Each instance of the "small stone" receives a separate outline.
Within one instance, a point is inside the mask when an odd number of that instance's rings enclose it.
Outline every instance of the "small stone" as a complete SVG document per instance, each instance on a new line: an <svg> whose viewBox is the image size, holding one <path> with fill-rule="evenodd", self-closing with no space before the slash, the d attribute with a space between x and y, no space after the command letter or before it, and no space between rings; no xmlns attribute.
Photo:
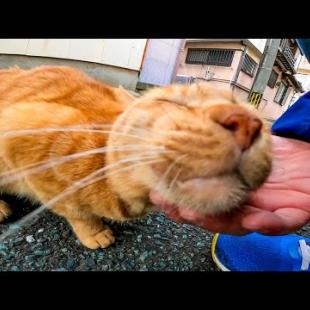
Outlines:
<svg viewBox="0 0 310 310"><path fill-rule="evenodd" d="M90 269L89 266L86 265L85 262L83 262L74 270L79 271L88 271Z"/></svg>
<svg viewBox="0 0 310 310"><path fill-rule="evenodd" d="M12 266L11 271L19 271L19 268L16 266Z"/></svg>
<svg viewBox="0 0 310 310"><path fill-rule="evenodd" d="M55 269L52 271L62 272L67 271L67 269L62 267L60 268Z"/></svg>
<svg viewBox="0 0 310 310"><path fill-rule="evenodd" d="M87 258L86 261L87 265L92 268L96 267L96 265L95 261L91 258Z"/></svg>
<svg viewBox="0 0 310 310"><path fill-rule="evenodd" d="M65 238L67 238L69 236L69 232L67 231L66 231L62 233L62 237ZM57 235L57 234L56 233L56 235Z"/></svg>
<svg viewBox="0 0 310 310"><path fill-rule="evenodd" d="M158 222L163 223L164 221L165 220L161 217L157 217Z"/></svg>
<svg viewBox="0 0 310 310"><path fill-rule="evenodd" d="M6 245L5 247L5 245L0 243L0 250L7 250L8 249Z"/></svg>
<svg viewBox="0 0 310 310"><path fill-rule="evenodd" d="M204 247L204 243L202 242L198 242L197 241L196 246L200 248L203 247Z"/></svg>
<svg viewBox="0 0 310 310"><path fill-rule="evenodd" d="M119 259L123 259L124 258L124 254L122 253L119 254Z"/></svg>
<svg viewBox="0 0 310 310"><path fill-rule="evenodd" d="M141 256L138 258L143 262L148 258L149 254L146 250L145 252L143 252Z"/></svg>
<svg viewBox="0 0 310 310"><path fill-rule="evenodd" d="M45 251L40 250L36 250L35 252L34 250L34 255L39 256L44 256L45 255Z"/></svg>
<svg viewBox="0 0 310 310"><path fill-rule="evenodd" d="M60 237L58 234L54 234L53 239L51 240L56 241L57 241L61 238Z"/></svg>
<svg viewBox="0 0 310 310"><path fill-rule="evenodd" d="M163 243L159 240L154 240L154 244L161 246L162 244Z"/></svg>
<svg viewBox="0 0 310 310"><path fill-rule="evenodd" d="M68 269L73 269L76 265L76 264L75 260L71 259L67 261L66 266Z"/></svg>
<svg viewBox="0 0 310 310"><path fill-rule="evenodd" d="M27 237L25 238L28 243L32 243L36 241L35 240L33 236L31 235L27 235L29 236L25 236Z"/></svg>
<svg viewBox="0 0 310 310"><path fill-rule="evenodd" d="M67 248L63 248L62 247L61 252L66 253L68 251Z"/></svg>
<svg viewBox="0 0 310 310"><path fill-rule="evenodd" d="M38 233L42 233L44 230L44 228L42 228L38 230Z"/></svg>
<svg viewBox="0 0 310 310"><path fill-rule="evenodd" d="M26 257L25 255L25 260L27 261L31 261L30 262L34 260L35 256L36 255L27 255Z"/></svg>

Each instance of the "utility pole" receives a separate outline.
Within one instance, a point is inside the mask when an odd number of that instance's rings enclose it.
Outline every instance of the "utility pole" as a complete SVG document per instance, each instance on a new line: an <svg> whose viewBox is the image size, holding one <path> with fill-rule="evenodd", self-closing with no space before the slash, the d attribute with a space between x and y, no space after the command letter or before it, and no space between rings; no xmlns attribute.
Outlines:
<svg viewBox="0 0 310 310"><path fill-rule="evenodd" d="M249 102L257 108L259 105L271 74L272 70L277 54L281 39L268 39L266 43L264 51L262 57L260 61L258 70L251 89L249 95Z"/></svg>

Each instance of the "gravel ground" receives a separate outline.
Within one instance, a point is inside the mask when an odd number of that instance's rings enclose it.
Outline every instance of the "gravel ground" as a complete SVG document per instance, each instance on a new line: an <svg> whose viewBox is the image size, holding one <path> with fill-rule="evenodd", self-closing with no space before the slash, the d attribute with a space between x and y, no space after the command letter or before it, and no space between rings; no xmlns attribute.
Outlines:
<svg viewBox="0 0 310 310"><path fill-rule="evenodd" d="M80 245L65 220L49 212L45 212L39 219L5 240L0 246L0 270L5 271L215 271L216 269L212 261L210 252L212 235L199 228L188 225L182 225L171 221L164 215L159 213L150 215L144 219L126 224L115 224L111 225L118 241L107 249L89 250ZM0 224L0 232L5 230L8 224L15 221L35 208L28 203L11 197L5 197L6 201L10 202L15 212L8 222ZM302 229L298 233L310 238L310 224Z"/></svg>
<svg viewBox="0 0 310 310"><path fill-rule="evenodd" d="M45 212L36 222L19 231L14 235L6 239L0 246L0 270L5 271L214 271L215 267L211 259L210 250L212 235L201 229L188 225L181 225L169 220L165 215L159 213L150 215L143 220L136 221L126 224L112 224L111 227L115 233L116 243L107 249L89 250L83 247L75 237L66 221L50 212ZM10 200L14 213L10 220L0 225L0 232L5 230L8 224L20 218L35 208L28 203L6 196L6 201Z"/></svg>

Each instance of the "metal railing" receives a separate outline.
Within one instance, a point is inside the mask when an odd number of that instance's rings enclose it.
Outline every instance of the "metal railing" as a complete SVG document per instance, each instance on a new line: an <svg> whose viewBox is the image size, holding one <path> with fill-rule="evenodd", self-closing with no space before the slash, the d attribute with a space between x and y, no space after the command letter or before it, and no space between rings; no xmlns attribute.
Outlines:
<svg viewBox="0 0 310 310"><path fill-rule="evenodd" d="M280 44L279 49L282 54L285 58L288 63L291 67L291 68L295 68L294 67L296 60L294 57L294 55L291 50L289 46L289 40L287 39L282 39Z"/></svg>

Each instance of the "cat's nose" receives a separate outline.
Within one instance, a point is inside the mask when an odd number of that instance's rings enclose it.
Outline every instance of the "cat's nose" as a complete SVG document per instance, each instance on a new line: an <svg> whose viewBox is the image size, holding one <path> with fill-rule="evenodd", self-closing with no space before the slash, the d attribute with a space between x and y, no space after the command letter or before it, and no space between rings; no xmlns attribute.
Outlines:
<svg viewBox="0 0 310 310"><path fill-rule="evenodd" d="M227 130L231 131L234 135L238 144L243 151L249 148L253 143L255 139L261 130L262 126L262 121L257 117L250 112L239 106L230 107L224 107L215 113L213 115L213 119ZM212 118L212 112L211 115Z"/></svg>

